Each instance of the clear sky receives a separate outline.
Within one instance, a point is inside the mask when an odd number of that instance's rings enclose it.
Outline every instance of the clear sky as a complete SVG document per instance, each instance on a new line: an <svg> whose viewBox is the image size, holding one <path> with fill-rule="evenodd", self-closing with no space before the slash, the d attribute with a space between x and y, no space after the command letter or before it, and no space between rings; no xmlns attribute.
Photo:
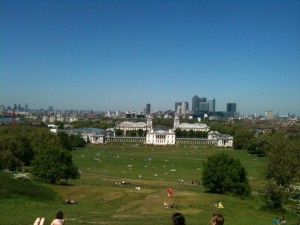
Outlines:
<svg viewBox="0 0 300 225"><path fill-rule="evenodd" d="M163 110L173 109L176 101L187 101L191 105L193 95L216 99L216 111L226 111L226 103L235 102L240 113L254 113L263 114L268 110L281 114L294 113L300 116L300 0L230 0L226 1L202 0L160 0L10 0L0 0L0 104L12 106L16 104L28 104L30 108L47 108L51 105L56 109L71 109L118 110L124 111L129 110L142 111L147 103L151 103L151 109Z"/></svg>

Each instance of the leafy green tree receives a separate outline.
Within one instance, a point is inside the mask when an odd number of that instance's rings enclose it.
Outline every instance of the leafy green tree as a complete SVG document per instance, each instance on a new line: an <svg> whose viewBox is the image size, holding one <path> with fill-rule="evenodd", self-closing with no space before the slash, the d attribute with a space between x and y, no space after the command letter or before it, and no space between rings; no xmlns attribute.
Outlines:
<svg viewBox="0 0 300 225"><path fill-rule="evenodd" d="M144 133L142 129L138 129L137 131L137 135L140 137L142 137Z"/></svg>
<svg viewBox="0 0 300 225"><path fill-rule="evenodd" d="M15 170L22 166L29 166L31 161L33 157L33 150L30 145L29 140L25 136L20 134L20 132L12 133L9 132L8 134L0 137L0 151L1 159L2 163L0 163L0 169L2 169L6 168L11 170Z"/></svg>
<svg viewBox="0 0 300 225"><path fill-rule="evenodd" d="M28 138L24 136L18 136L17 139L20 145L19 146L18 157L22 162L25 166L29 166L34 156L34 152L31 146Z"/></svg>
<svg viewBox="0 0 300 225"><path fill-rule="evenodd" d="M194 138L195 136L195 131L193 130L189 130L188 133L188 137L190 138Z"/></svg>
<svg viewBox="0 0 300 225"><path fill-rule="evenodd" d="M246 150L247 150L249 154L257 154L259 156L264 156L266 155L266 151L269 147L269 144L267 140L266 139L265 135L260 135L259 137L253 138L249 140L247 145L246 146Z"/></svg>
<svg viewBox="0 0 300 225"><path fill-rule="evenodd" d="M188 131L186 130L182 130L182 136L183 138L187 138L188 136Z"/></svg>
<svg viewBox="0 0 300 225"><path fill-rule="evenodd" d="M50 131L49 129L45 128L37 128L32 132L28 134L28 136L31 146L34 150L34 152L38 151L47 147L56 146L60 146L61 144L61 143L58 136L51 132Z"/></svg>
<svg viewBox="0 0 300 225"><path fill-rule="evenodd" d="M200 131L196 131L195 133L195 137L198 138L207 138L208 134L208 132Z"/></svg>
<svg viewBox="0 0 300 225"><path fill-rule="evenodd" d="M146 136L148 132L149 131L145 130L143 132L143 136Z"/></svg>
<svg viewBox="0 0 300 225"><path fill-rule="evenodd" d="M266 172L267 183L265 189L265 196L266 202L268 207L283 210L285 202L287 202L290 196L288 191L292 183L300 179L300 160L299 141L294 139L291 140L287 138L284 135L275 133L267 136L268 146L266 149L266 153L268 157L268 163L267 167Z"/></svg>
<svg viewBox="0 0 300 225"><path fill-rule="evenodd" d="M284 135L278 134L272 134L268 137L269 147L267 150L267 154L269 161L267 168L266 175L267 179L274 179L277 184L287 188L297 177L299 180L300 160L299 162L300 156L299 146L296 142L288 140Z"/></svg>
<svg viewBox="0 0 300 225"><path fill-rule="evenodd" d="M176 137L181 138L182 136L182 130L180 128L176 128L174 132L175 132Z"/></svg>
<svg viewBox="0 0 300 225"><path fill-rule="evenodd" d="M227 124L215 122L210 125L210 130L213 131L217 131L222 134L227 134L234 135L235 131L234 128L228 125Z"/></svg>
<svg viewBox="0 0 300 225"><path fill-rule="evenodd" d="M41 151L37 154L32 162L32 174L38 178L45 181L49 183L55 184L60 181L65 180L67 183L69 179L76 179L81 178L77 167L73 165L72 157L71 153L64 149L60 148L49 148Z"/></svg>
<svg viewBox="0 0 300 225"><path fill-rule="evenodd" d="M136 135L137 137L137 131L135 130L131 130L128 132L129 136L135 137Z"/></svg>
<svg viewBox="0 0 300 225"><path fill-rule="evenodd" d="M115 131L115 135L118 136L123 136L124 135L124 131L120 129L116 129Z"/></svg>
<svg viewBox="0 0 300 225"><path fill-rule="evenodd" d="M249 131L251 130L242 129L242 130L237 131L234 136L233 147L236 149L245 149L249 142L254 136L253 132Z"/></svg>
<svg viewBox="0 0 300 225"><path fill-rule="evenodd" d="M21 165L20 161L13 155L11 151L7 150L1 150L0 153L0 168L1 170L4 169L14 170L20 167Z"/></svg>
<svg viewBox="0 0 300 225"><path fill-rule="evenodd" d="M274 209L278 209L282 210L283 208L284 202L286 202L288 198L288 192L281 186L276 183L274 179L269 179L265 185L264 187L265 197L267 207Z"/></svg>
<svg viewBox="0 0 300 225"><path fill-rule="evenodd" d="M250 193L250 186L246 177L246 172L244 167L239 160L229 156L229 155L222 153L215 155L208 158L207 162L203 162L203 169L202 173L203 179L203 186L211 192L216 193L232 193L241 196L248 196Z"/></svg>
<svg viewBox="0 0 300 225"><path fill-rule="evenodd" d="M68 134L64 132L58 132L57 135L58 136L62 147L67 150L71 151L73 148L72 144L71 143L70 138Z"/></svg>
<svg viewBox="0 0 300 225"><path fill-rule="evenodd" d="M71 134L69 138L70 138L70 141L73 148L76 147L84 147L86 146L86 142L84 140L81 135L77 135Z"/></svg>
<svg viewBox="0 0 300 225"><path fill-rule="evenodd" d="M173 126L174 120L171 118L153 118L152 123L153 121L153 126L158 127L158 126L171 127Z"/></svg>

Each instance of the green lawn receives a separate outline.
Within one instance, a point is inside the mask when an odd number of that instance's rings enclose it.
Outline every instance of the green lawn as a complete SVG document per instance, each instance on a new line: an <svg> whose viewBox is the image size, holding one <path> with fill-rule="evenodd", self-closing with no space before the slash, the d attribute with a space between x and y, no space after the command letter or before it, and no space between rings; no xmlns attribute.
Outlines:
<svg viewBox="0 0 300 225"><path fill-rule="evenodd" d="M191 184L192 179L201 180L202 163L207 157L222 151L240 159L247 171L251 186L255 192L261 188L263 170L266 159L247 154L246 152L227 149L220 149L210 146L191 145L171 147L149 147L133 144L91 145L82 149L78 149L73 152L74 162L81 170L81 180L70 181L70 185L47 185L59 195L51 200L38 201L31 198L17 196L13 197L0 199L1 217L0 224L12 225L32 224L37 216L45 216L46 224L50 224L51 220L59 209L65 212L66 224L120 224L124 225L141 224L149 225L156 224L171 224L171 215L175 212L182 212L186 217L187 225L209 224L210 215L214 212L220 212L225 216L226 224L237 225L250 225L254 223L263 224L271 224L273 216L281 216L278 212L264 211L262 197L254 193L251 197L244 199L232 196L206 193L202 186ZM177 209L164 209L162 204L165 200L169 202L173 201L177 205ZM213 209L212 204L221 199L225 209ZM297 217L287 213L288 224L296 224ZM79 204L69 205L61 203L66 199L75 199ZM171 199L167 197L167 187L172 187L174 195ZM130 186L118 185L123 181L130 182ZM178 184L178 179L184 179L184 184ZM141 187L141 191L135 190L136 186Z"/></svg>

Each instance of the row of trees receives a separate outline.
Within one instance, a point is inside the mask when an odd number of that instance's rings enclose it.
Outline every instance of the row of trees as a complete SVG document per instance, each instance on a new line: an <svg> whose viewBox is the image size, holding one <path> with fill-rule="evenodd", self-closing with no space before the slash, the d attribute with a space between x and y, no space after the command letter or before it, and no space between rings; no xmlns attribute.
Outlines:
<svg viewBox="0 0 300 225"><path fill-rule="evenodd" d="M138 137L142 137L146 136L147 132L147 131L142 129L134 130L127 130L125 134L124 131L125 130L117 129L115 131L116 136L123 136L123 135L135 137L138 136Z"/></svg>
<svg viewBox="0 0 300 225"><path fill-rule="evenodd" d="M49 129L42 127L32 127L20 125L9 127L0 127L0 169L18 170L20 168L24 166L32 166L32 173L37 177L51 183L55 183L63 179L67 180L71 178L74 179L79 177L78 169L72 163L72 157L70 151L77 147L81 147L85 146L85 142L80 136L74 135L68 135L65 133L59 133L56 135L50 132Z"/></svg>
<svg viewBox="0 0 300 225"><path fill-rule="evenodd" d="M176 137L181 138L207 138L208 134L208 132L200 131L188 130L190 131L184 130L177 128L176 130L175 128L175 133Z"/></svg>

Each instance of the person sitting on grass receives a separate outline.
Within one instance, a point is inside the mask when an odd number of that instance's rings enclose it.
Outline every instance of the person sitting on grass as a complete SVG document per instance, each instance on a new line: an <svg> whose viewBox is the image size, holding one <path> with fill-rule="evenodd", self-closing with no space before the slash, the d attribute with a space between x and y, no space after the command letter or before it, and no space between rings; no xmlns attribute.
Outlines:
<svg viewBox="0 0 300 225"><path fill-rule="evenodd" d="M274 217L276 218L273 218L272 223L273 221L273 225L278 225L278 217Z"/></svg>
<svg viewBox="0 0 300 225"><path fill-rule="evenodd" d="M212 216L211 221L210 219L211 225L223 225L224 223L224 217L220 214L214 213Z"/></svg>
<svg viewBox="0 0 300 225"><path fill-rule="evenodd" d="M287 222L285 218L285 216L282 216L280 220L280 224L283 225L285 225Z"/></svg>
<svg viewBox="0 0 300 225"><path fill-rule="evenodd" d="M64 223L64 218L63 220L64 215L62 211L60 211L56 214L56 218L52 221L51 225L63 225Z"/></svg>

